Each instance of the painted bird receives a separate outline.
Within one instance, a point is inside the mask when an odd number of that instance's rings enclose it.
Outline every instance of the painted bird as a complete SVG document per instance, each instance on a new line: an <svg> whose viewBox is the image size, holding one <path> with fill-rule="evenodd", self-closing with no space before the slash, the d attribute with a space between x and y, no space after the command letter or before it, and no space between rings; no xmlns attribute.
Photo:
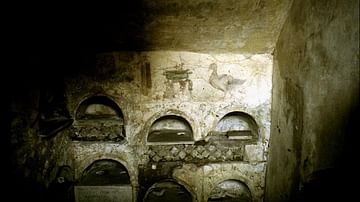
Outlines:
<svg viewBox="0 0 360 202"><path fill-rule="evenodd" d="M233 76L226 74L217 75L217 64L213 63L212 63L209 68L209 70L212 70L212 72L209 79L209 83L215 88L225 92L226 91L230 89L232 85L239 85L243 84L246 80L239 79L235 79Z"/></svg>

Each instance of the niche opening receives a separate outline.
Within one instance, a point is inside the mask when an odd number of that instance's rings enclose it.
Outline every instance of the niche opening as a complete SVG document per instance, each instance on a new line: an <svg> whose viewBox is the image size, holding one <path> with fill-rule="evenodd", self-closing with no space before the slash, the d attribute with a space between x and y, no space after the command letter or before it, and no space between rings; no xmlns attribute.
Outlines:
<svg viewBox="0 0 360 202"><path fill-rule="evenodd" d="M78 108L76 115L76 119L79 120L90 120L99 119L118 120L123 120L123 114L121 110L117 104L112 100L109 98L105 96L95 96L90 98L89 98L82 102Z"/></svg>
<svg viewBox="0 0 360 202"><path fill-rule="evenodd" d="M77 186L75 186L75 202L95 202L99 201L108 202L114 201L125 202L132 201L132 187L130 183L130 177L126 168L120 163L116 161L112 160L97 160L91 164L88 168L86 168Z"/></svg>
<svg viewBox="0 0 360 202"><path fill-rule="evenodd" d="M226 202L251 202L252 200L251 192L250 191L246 184L240 181L236 180L226 180L216 185L212 191L209 198L208 197L208 202L213 202L217 201Z"/></svg>
<svg viewBox="0 0 360 202"><path fill-rule="evenodd" d="M157 202L161 201L182 202L191 202L192 200L192 195L181 185L171 180L163 180L165 181L155 183L150 187L146 193L143 201L146 202Z"/></svg>
<svg viewBox="0 0 360 202"><path fill-rule="evenodd" d="M244 141L255 140L258 136L258 127L254 119L249 115L243 112L230 112L220 119L220 120L217 124L215 129L207 139L218 140L226 140L224 141L231 140L237 140Z"/></svg>
<svg viewBox="0 0 360 202"><path fill-rule="evenodd" d="M93 186L114 185L119 185L130 184L130 177L126 168L120 163L116 161L112 160L98 160L94 162L87 168L86 168L79 182L79 185Z"/></svg>
<svg viewBox="0 0 360 202"><path fill-rule="evenodd" d="M187 120L179 116L172 115L168 115L160 118L155 121L150 128L147 138L147 143L150 144L191 144L194 142L193 137L193 133L190 125Z"/></svg>
<svg viewBox="0 0 360 202"><path fill-rule="evenodd" d="M124 117L122 112L120 108L114 101L109 98L105 96L93 96L83 101L79 106L75 116L76 120L74 124L76 131L72 136L72 140L91 141L105 141L120 142L124 140L126 136L125 132L124 121Z"/></svg>

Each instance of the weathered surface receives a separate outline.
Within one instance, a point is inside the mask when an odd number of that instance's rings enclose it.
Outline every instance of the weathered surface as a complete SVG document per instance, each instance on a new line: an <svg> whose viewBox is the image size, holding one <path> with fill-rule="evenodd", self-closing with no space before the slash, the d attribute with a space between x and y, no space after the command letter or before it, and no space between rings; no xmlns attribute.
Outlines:
<svg viewBox="0 0 360 202"><path fill-rule="evenodd" d="M271 56L266 54L249 56L237 54L202 54L186 52L178 52L159 51L155 52L120 52L109 54L103 54L104 57L110 55L115 57L118 65L113 67L113 75L120 74L124 68L133 68L133 81L127 82L116 76L104 80L98 78L98 70L82 76L67 79L67 94L69 111L75 113L79 104L87 97L101 93L110 97L119 105L124 114L125 134L131 133L127 141L137 144L143 144L149 128L154 121L164 115L177 115L186 119L191 126L196 141L205 137L209 131L213 130L219 120L228 113L235 111L242 111L252 116L259 126L261 141L265 143L269 136L266 131L270 125L269 117L271 90ZM230 74L235 77L246 80L242 85L235 84L234 87L224 92L210 85L209 80L212 71L208 68L214 62L218 63L218 74ZM152 87L148 89L148 94L143 93L141 85L141 67L147 63L151 63ZM163 73L173 70L180 70L182 69L192 70L188 78L175 80L166 77Z"/></svg>
<svg viewBox="0 0 360 202"><path fill-rule="evenodd" d="M33 84L27 86L26 90L18 88L15 96L12 97L11 104L9 111L10 121L10 135L9 139L11 146L6 148L10 150L9 161L4 161L4 165L9 168L9 173L5 176L5 180L9 180L9 187L16 187L19 194L13 196L13 200L21 200L26 192L27 199L32 200L38 200L42 199L46 200L46 189L58 177L64 177L60 171L62 166L71 164L72 159L70 157L72 153L68 144L70 143L68 135L65 130L59 131L54 135L50 137L42 136L41 127L39 123L40 117L39 105L40 93L39 88ZM68 176L65 184L74 179ZM58 192L64 191L59 188Z"/></svg>
<svg viewBox="0 0 360 202"><path fill-rule="evenodd" d="M109 159L119 162L124 165L129 172L132 187L139 187L137 196L142 199L150 185L161 179L174 178L182 185L199 201L207 201L211 191L202 189L203 185L198 184L192 185L193 175L186 175L178 179L174 174L179 166L196 165L200 169L210 163L218 166L209 176L201 174L195 178L201 181L207 179L206 183L213 185L221 180L237 179L249 186L253 199L258 202L263 198L266 154L269 140L270 119L271 75L271 55L265 54L254 55L226 54L203 54L188 52L164 51L153 52L123 52L103 53L97 57L104 62L98 63L97 69L81 76L67 78L67 88L68 108L72 115L76 114L83 101L87 98L101 94L110 98L119 106L123 116L123 120L119 120L124 126L126 135L124 142L116 142L105 140L89 142L85 141L74 141L71 145L71 152L65 155L74 160L71 165L75 170L75 176L77 180L89 165L96 160ZM192 135L193 142L178 142L150 144L147 137L149 133L163 130L167 131L173 129L186 131ZM255 135L250 139L227 139L227 130L231 132L238 131L250 131ZM220 125L226 141L205 138L218 130L220 120L223 120ZM210 84L211 79L232 86L220 91ZM226 83L225 74L244 81L240 83ZM224 123L223 117L232 112L239 117L230 119L229 123ZM210 68L213 63L217 64L217 76L209 79L215 70ZM131 80L122 79L123 71L131 73ZM101 76L104 69L113 74L107 78ZM82 125L83 131L87 131L87 125ZM70 137L75 130L68 130ZM90 128L97 124L87 124ZM224 172L233 173L230 175L220 173ZM75 124L80 122L75 118ZM97 121L92 118L91 123ZM171 119L161 119L167 117Z"/></svg>
<svg viewBox="0 0 360 202"><path fill-rule="evenodd" d="M147 0L143 1L135 0L127 4L126 3L116 8L116 14L110 18L100 19L106 22L106 24L92 24L89 32L94 32L95 37L87 39L86 43L93 42L94 46L107 51L124 50L147 50L166 50L183 51L206 52L225 52L248 53L269 53L273 51L278 36L288 11L291 1L265 0L223 0L219 1L207 0L187 1L169 0Z"/></svg>
<svg viewBox="0 0 360 202"><path fill-rule="evenodd" d="M265 184L265 163L251 164L244 162L233 162L229 163L208 164L203 166L198 167L193 164L186 164L174 170L173 174L173 178L179 181L184 182L189 186L192 187L193 192L196 194L198 201L208 201L212 191L217 185L225 180L238 180L245 183L248 187L252 195L252 199L257 202L262 201L263 195L263 191Z"/></svg>
<svg viewBox="0 0 360 202"><path fill-rule="evenodd" d="M145 6L148 10L145 14L144 33L144 40L152 49L202 51L257 53L272 52L277 38L285 18L290 1L283 1L281 2L272 0L252 1L238 1L234 0L218 1L188 1L184 2L172 1L158 1L145 1Z"/></svg>
<svg viewBox="0 0 360 202"><path fill-rule="evenodd" d="M339 168L349 164L345 159L351 159L351 152L346 153L349 157L343 154L344 149L351 151L352 144L348 138L351 133L349 129L353 123L352 117L358 116L359 92L359 1L341 1L295 0L278 41L274 58L272 118L271 137L269 163L267 174L266 201L288 201L292 199L302 186L312 180L312 175L320 171L332 168L337 172ZM342 192L341 188L334 186L340 184L337 178L342 178L342 182L347 179L347 171L332 174L326 178L333 179L333 182L323 182L321 190L313 191L323 200L332 199L342 193L346 193L343 197L347 196L351 191Z"/></svg>
<svg viewBox="0 0 360 202"><path fill-rule="evenodd" d="M133 201L132 192L132 187L130 186L75 186L75 202L100 202L98 201L105 202L129 202Z"/></svg>

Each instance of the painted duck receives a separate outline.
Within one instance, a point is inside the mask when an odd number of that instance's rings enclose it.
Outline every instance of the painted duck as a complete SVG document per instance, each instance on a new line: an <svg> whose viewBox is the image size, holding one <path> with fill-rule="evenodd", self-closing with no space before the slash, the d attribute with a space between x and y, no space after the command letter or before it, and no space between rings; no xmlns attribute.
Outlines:
<svg viewBox="0 0 360 202"><path fill-rule="evenodd" d="M246 80L239 79L235 79L233 76L226 74L224 74L218 75L217 70L217 64L213 63L212 63L209 68L209 70L212 70L212 72L209 78L209 83L215 88L224 92L230 89L232 85L239 85L243 84Z"/></svg>

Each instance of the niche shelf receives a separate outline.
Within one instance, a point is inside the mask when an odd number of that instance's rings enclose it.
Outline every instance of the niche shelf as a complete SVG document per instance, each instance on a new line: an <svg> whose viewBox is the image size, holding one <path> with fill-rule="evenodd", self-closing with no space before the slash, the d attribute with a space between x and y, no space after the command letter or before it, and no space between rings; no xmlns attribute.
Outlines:
<svg viewBox="0 0 360 202"><path fill-rule="evenodd" d="M220 119L216 126L214 131L211 131L204 141L212 141L229 142L236 141L249 142L256 141L258 134L258 127L256 122L249 114L242 112L234 111L236 112L230 112Z"/></svg>
<svg viewBox="0 0 360 202"><path fill-rule="evenodd" d="M154 122L150 128L147 138L147 145L161 145L182 144L193 144L194 142L193 136L193 132L190 125L187 120L179 116L173 115L167 115L158 119Z"/></svg>
<svg viewBox="0 0 360 202"><path fill-rule="evenodd" d="M76 112L75 117L74 127L76 130L72 137L73 140L92 141L114 141L118 142L124 140L126 136L124 128L124 117L122 111L118 105L111 99L106 96L93 96L83 101L79 106Z"/></svg>

